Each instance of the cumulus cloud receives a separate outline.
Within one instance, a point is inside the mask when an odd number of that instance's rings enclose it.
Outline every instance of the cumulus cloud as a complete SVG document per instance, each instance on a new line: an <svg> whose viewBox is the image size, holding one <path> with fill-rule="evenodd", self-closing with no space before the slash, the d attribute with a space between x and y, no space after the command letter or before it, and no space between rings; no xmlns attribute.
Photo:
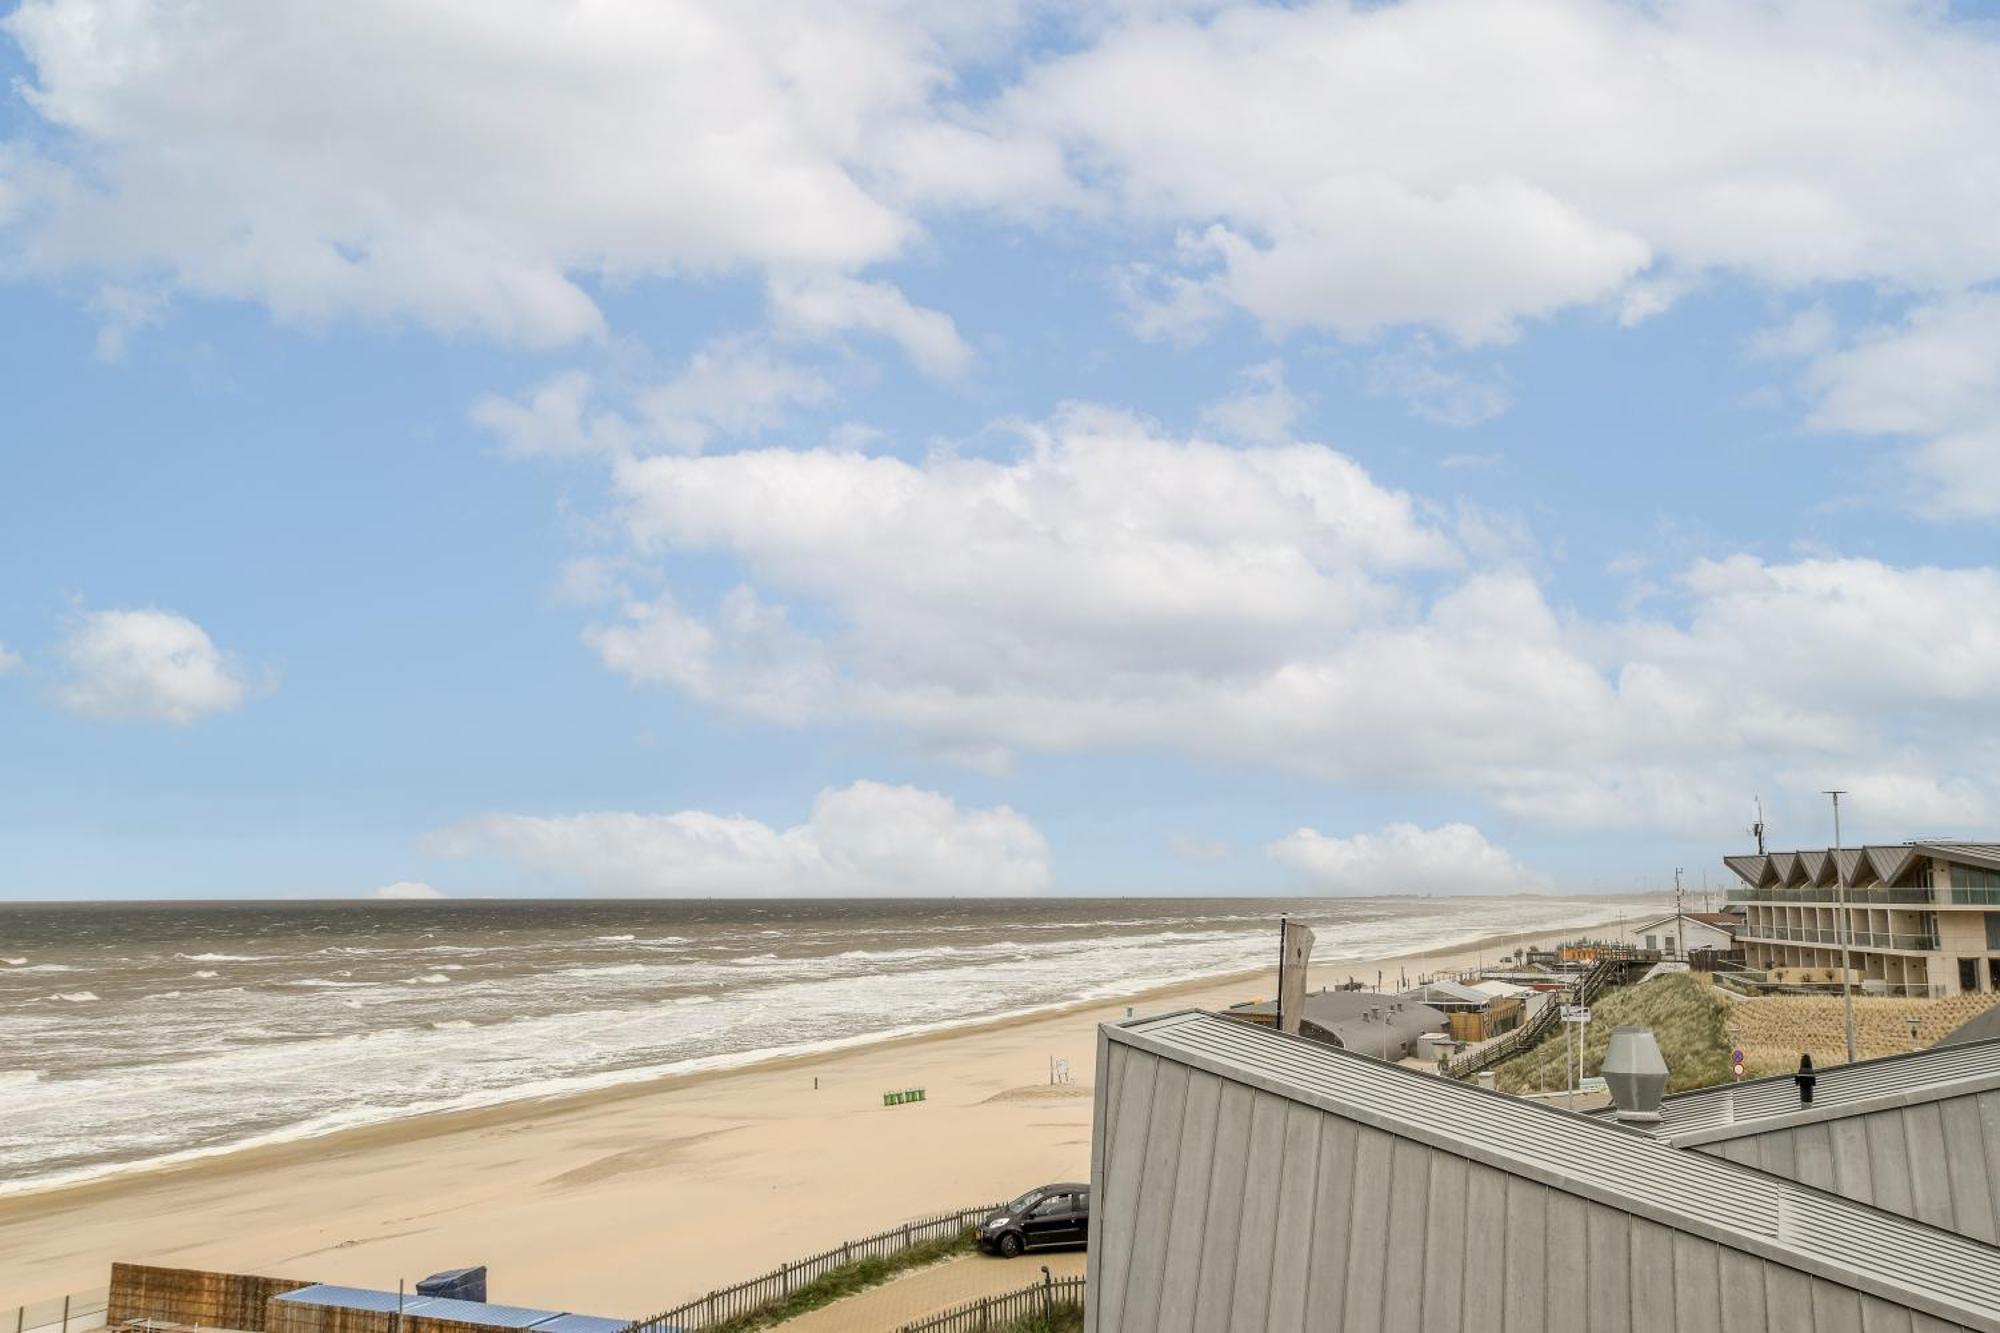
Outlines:
<svg viewBox="0 0 2000 1333"><path fill-rule="evenodd" d="M989 108L1003 135L1059 145L1074 179L1117 216L1179 231L1172 262L1149 261L1165 328L1212 320L1217 304L1244 309L1274 328L1320 325L1357 338L1397 325L1426 325L1467 343L1510 338L1524 321L1579 305L1602 305L1628 324L1663 309L1709 271L1790 288L1850 280L1941 291L2000 277L2000 241L1986 225L2000 193L2000 44L1986 28L1952 22L1940 6L1789 1L1755 5L1529 0L1407 0L1403 3L1138 7L1065 55L1033 66Z"/></svg>
<svg viewBox="0 0 2000 1333"><path fill-rule="evenodd" d="M429 900L446 898L445 893L426 883L413 881L400 881L376 888L368 896L373 899L388 900Z"/></svg>
<svg viewBox="0 0 2000 1333"><path fill-rule="evenodd" d="M1804 384L1816 400L1808 421L1817 429L1894 438L1911 442L1905 457L1922 488L1911 500L1925 511L1952 517L1985 518L2000 516L2000 292L1986 291L1920 305L1898 324L1868 330L1844 346L1827 347L1832 335L1824 320L1809 310L1768 342L1776 353L1809 354Z"/></svg>
<svg viewBox="0 0 2000 1333"><path fill-rule="evenodd" d="M166 8L101 0L27 0L4 23L32 67L28 104L54 134L14 141L0 167L19 246L32 265L159 275L184 292L262 302L284 318L393 317L539 344L597 334L603 318L584 278L704 274L740 266L843 272L895 256L919 230L912 215L864 179L922 124L955 56L973 49L1006 14L952 14L886 1L831 9L787 0L676 0L666 4L609 3L556 13L530 0L436 6L419 15L380 0L301 12L203 2Z"/></svg>
<svg viewBox="0 0 2000 1333"><path fill-rule="evenodd" d="M19 257L34 268L101 271L112 350L167 289L262 302L286 318L395 317L533 342L561 342L602 329L593 280L754 269L769 279L780 324L885 333L932 373L957 374L967 355L950 319L858 274L904 254L934 219L968 209L1032 224L1071 218L1128 240L1160 333L1243 308L1275 329L1312 324L1356 336L1420 324L1469 342L1509 338L1525 320L1595 303L1627 323L1653 315L1716 270L1790 288L1850 280L1944 292L2000 277L2000 241L1984 223L2000 203L2000 41L1939 5L1788 0L1733 6L1690 0L1404 0L1403 4L1095 4L1051 18L1033 5L951 6L883 0L833 7L782 0L616 1L557 14L528 0L432 7L419 21L383 0L281 14L267 6L25 0L5 22L30 66L27 104L41 124L0 153L0 187Z"/></svg>
<svg viewBox="0 0 2000 1333"><path fill-rule="evenodd" d="M618 460L609 475L629 552L670 590L627 600L587 634L605 664L635 681L668 686L714 706L790 725L854 719L894 725L935 755L979 755L982 770L1004 770L1011 752L1169 751L1344 783L1416 785L1472 792L1534 822L1585 827L1665 827L1703 837L1733 833L1744 791L1771 790L1776 773L1838 762L1854 783L1899 771L1911 746L1936 746L1943 781L1969 800L1994 788L1983 761L1962 742L2000 724L2000 679L1985 668L2000 651L2000 571L1833 559L1695 561L1664 582L1644 613L1598 618L1563 611L1505 549L1324 446L1295 442L1231 448L1171 437L1134 417L1078 405L1027 431L1018 450L993 458L941 452L917 461L828 447ZM713 600L671 591L680 561L733 571L735 586Z"/></svg>
<svg viewBox="0 0 2000 1333"><path fill-rule="evenodd" d="M63 674L54 696L63 709L87 717L165 721L185 725L205 715L235 710L250 692L245 676L194 621L171 611L147 609L80 612L72 616L56 653Z"/></svg>
<svg viewBox="0 0 2000 1333"><path fill-rule="evenodd" d="M900 290L888 283L863 281L841 275L823 274L803 279L792 277L772 281L770 295L779 330L799 336L822 337L855 330L886 336L901 346L912 362L928 374L952 378L965 372L972 355L949 315L912 304Z"/></svg>
<svg viewBox="0 0 2000 1333"><path fill-rule="evenodd" d="M1048 843L1028 819L1007 806L963 811L947 796L910 787L862 781L818 794L807 822L780 830L755 819L691 810L668 814L597 812L552 817L505 814L484 815L429 835L427 847L442 856L498 856L557 881L602 893L634 895L839 896L1015 895L1041 892L1049 882Z"/></svg>
<svg viewBox="0 0 2000 1333"><path fill-rule="evenodd" d="M1454 895L1502 894L1545 891L1551 886L1548 877L1533 873L1510 853L1490 843L1476 826L1455 822L1427 830L1412 823L1391 823L1375 833L1359 833L1347 838L1332 837L1306 826L1266 846L1272 859L1304 876L1315 892L1338 896L1412 893Z"/></svg>

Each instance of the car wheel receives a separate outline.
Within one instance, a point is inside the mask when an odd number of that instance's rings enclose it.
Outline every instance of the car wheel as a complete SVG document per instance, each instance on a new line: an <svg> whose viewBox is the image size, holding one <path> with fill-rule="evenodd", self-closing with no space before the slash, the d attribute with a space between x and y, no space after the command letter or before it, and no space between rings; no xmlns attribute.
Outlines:
<svg viewBox="0 0 2000 1333"><path fill-rule="evenodd" d="M1019 1256L1024 1248L1023 1238L1017 1233L1007 1232L998 1241L998 1252L1004 1258L1011 1259Z"/></svg>

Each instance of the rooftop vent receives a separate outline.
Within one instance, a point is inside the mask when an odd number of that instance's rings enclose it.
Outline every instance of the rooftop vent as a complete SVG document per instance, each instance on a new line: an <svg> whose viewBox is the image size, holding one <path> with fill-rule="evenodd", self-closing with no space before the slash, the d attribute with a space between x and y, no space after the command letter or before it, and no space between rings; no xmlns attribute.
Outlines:
<svg viewBox="0 0 2000 1333"><path fill-rule="evenodd" d="M1649 1029L1635 1026L1618 1026L1612 1033L1602 1071L1620 1121L1659 1122L1659 1108L1668 1077L1668 1070L1655 1037Z"/></svg>

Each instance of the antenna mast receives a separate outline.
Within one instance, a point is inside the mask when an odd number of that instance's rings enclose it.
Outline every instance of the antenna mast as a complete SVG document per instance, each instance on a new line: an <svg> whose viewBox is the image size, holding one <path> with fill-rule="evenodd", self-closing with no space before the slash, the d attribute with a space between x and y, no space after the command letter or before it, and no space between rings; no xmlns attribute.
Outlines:
<svg viewBox="0 0 2000 1333"><path fill-rule="evenodd" d="M1765 855L1765 836L1766 828L1761 803L1761 796L1753 797L1756 805L1757 817L1750 830L1756 840L1758 855Z"/></svg>

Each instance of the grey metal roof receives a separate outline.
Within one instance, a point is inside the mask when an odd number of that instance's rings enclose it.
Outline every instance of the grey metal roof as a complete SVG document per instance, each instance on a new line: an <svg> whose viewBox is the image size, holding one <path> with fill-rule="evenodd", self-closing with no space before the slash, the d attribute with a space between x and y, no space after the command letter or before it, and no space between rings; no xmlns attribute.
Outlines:
<svg viewBox="0 0 2000 1333"><path fill-rule="evenodd" d="M622 1333L633 1325L631 1319L603 1319L597 1315L557 1315L552 1319L546 1319L534 1327L534 1333Z"/></svg>
<svg viewBox="0 0 2000 1333"><path fill-rule="evenodd" d="M396 1311L400 1306L405 1312L432 1299L424 1296L399 1297L398 1293L325 1284L317 1284L277 1295L274 1299L290 1303L374 1311Z"/></svg>
<svg viewBox="0 0 2000 1333"><path fill-rule="evenodd" d="M1801 1106L1793 1074L1784 1074L1679 1093L1663 1099L1657 1134L1682 1147L1764 1132L1789 1125L1841 1118L1885 1108L1977 1092L2000 1085L2000 1041L1967 1041L1843 1065L1818 1067L1812 1106ZM1616 1115L1613 1107L1591 1113L1602 1118Z"/></svg>
<svg viewBox="0 0 2000 1333"><path fill-rule="evenodd" d="M405 1315L470 1324L495 1329L532 1329L540 1333L615 1333L629 1326L629 1320L571 1314L564 1312L455 1299L414 1295L400 1296L395 1292L320 1284L280 1294L275 1299L295 1304L383 1312L401 1311Z"/></svg>
<svg viewBox="0 0 2000 1333"><path fill-rule="evenodd" d="M503 1329L520 1329L539 1328L551 1319L560 1317L561 1312L450 1298L429 1298L420 1313L424 1318L446 1320Z"/></svg>
<svg viewBox="0 0 2000 1333"><path fill-rule="evenodd" d="M2000 1329L2000 1249L1703 1153L1686 1152L1648 1134L1193 1010L1106 1027L1107 1038L1661 1222L1948 1319Z"/></svg>

